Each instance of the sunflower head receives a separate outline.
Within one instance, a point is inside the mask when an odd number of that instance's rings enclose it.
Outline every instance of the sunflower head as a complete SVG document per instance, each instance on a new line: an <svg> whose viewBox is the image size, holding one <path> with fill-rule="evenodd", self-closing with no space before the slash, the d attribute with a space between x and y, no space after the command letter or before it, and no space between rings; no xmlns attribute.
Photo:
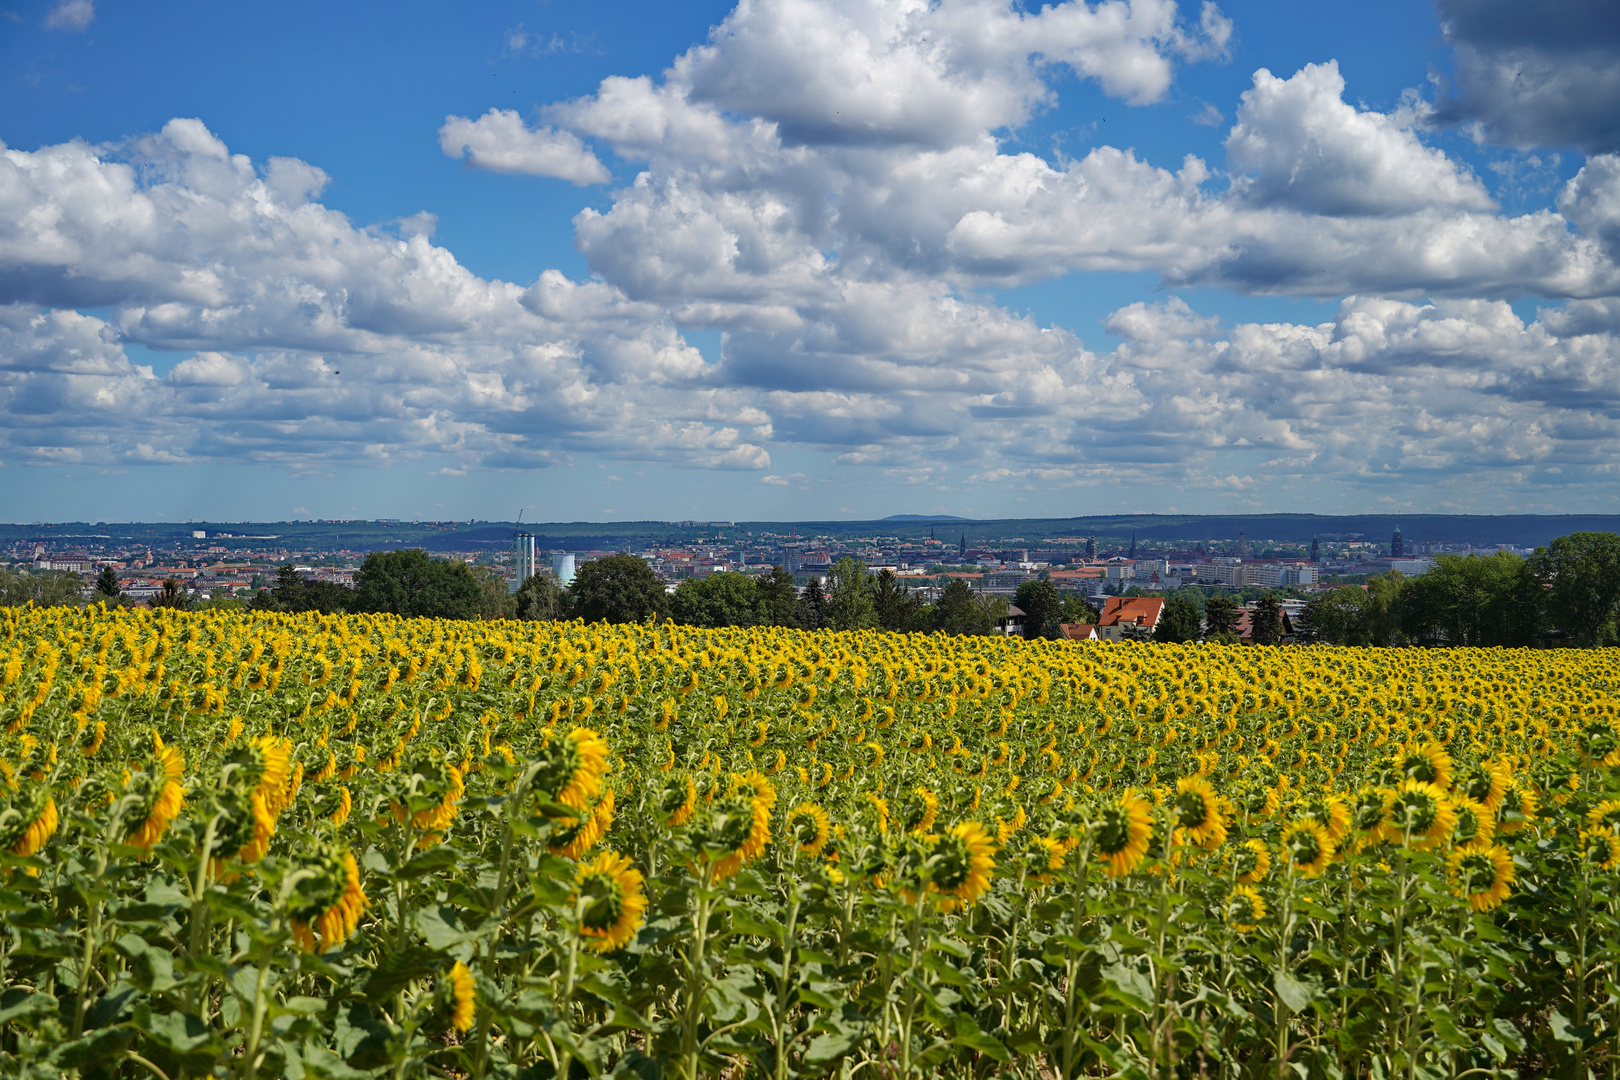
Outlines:
<svg viewBox="0 0 1620 1080"><path fill-rule="evenodd" d="M1620 867L1620 836L1608 830L1587 830L1580 833L1579 838L1580 853L1584 862L1594 868L1606 871L1613 871Z"/></svg>
<svg viewBox="0 0 1620 1080"><path fill-rule="evenodd" d="M1398 762L1398 770L1405 779L1433 785L1443 790L1450 787L1453 769L1453 759L1443 747L1433 742L1427 742L1407 750L1401 755Z"/></svg>
<svg viewBox="0 0 1620 1080"><path fill-rule="evenodd" d="M927 833L932 830L937 820L939 804L939 799L931 790L924 786L919 786L904 794L894 806L901 828L908 832Z"/></svg>
<svg viewBox="0 0 1620 1080"><path fill-rule="evenodd" d="M1516 872L1511 857L1504 847L1481 840L1455 848L1448 860L1448 875L1455 895L1466 900L1474 911L1489 911L1500 905L1509 894Z"/></svg>
<svg viewBox="0 0 1620 1080"><path fill-rule="evenodd" d="M294 876L293 894L288 906L294 938L306 951L325 951L341 943L352 934L367 903L360 881L358 867L353 855L344 847L331 843L320 843L308 852Z"/></svg>
<svg viewBox="0 0 1620 1080"><path fill-rule="evenodd" d="M1442 790L1434 784L1415 780L1409 780L1402 783L1394 794L1385 831L1388 840L1408 844L1419 849L1431 847L1448 837L1455 825L1456 815L1451 803Z"/></svg>
<svg viewBox="0 0 1620 1080"><path fill-rule="evenodd" d="M928 883L932 890L944 895L947 910L973 904L989 887L995 869L994 842L979 822L967 821L952 826L935 840L929 864Z"/></svg>
<svg viewBox="0 0 1620 1080"><path fill-rule="evenodd" d="M1269 849L1263 841L1251 838L1236 846L1231 853L1231 870L1236 881L1244 885L1253 885L1263 880L1269 872L1271 864L1271 857Z"/></svg>
<svg viewBox="0 0 1620 1080"><path fill-rule="evenodd" d="M1176 793L1171 802L1171 810L1175 825L1180 835L1190 842L1206 849L1212 849L1224 841L1226 834L1225 822L1216 796L1209 782L1201 776L1184 777L1177 781Z"/></svg>
<svg viewBox="0 0 1620 1080"><path fill-rule="evenodd" d="M560 738L550 737L541 749L534 779L535 790L551 801L579 809L589 806L601 791L603 777L608 769L608 745L592 728L576 728Z"/></svg>
<svg viewBox="0 0 1620 1080"><path fill-rule="evenodd" d="M713 867L713 881L721 881L761 855L769 839L769 812L757 801L738 795L729 795L717 799L693 815L688 836L693 855L699 863Z"/></svg>
<svg viewBox="0 0 1620 1080"><path fill-rule="evenodd" d="M831 823L827 811L817 804L805 803L794 808L788 815L787 824L788 833L799 851L811 857L821 854L827 846L831 837Z"/></svg>
<svg viewBox="0 0 1620 1080"><path fill-rule="evenodd" d="M1252 886L1241 884L1234 886L1223 907L1223 918L1236 932L1245 934L1253 932L1267 915L1267 909L1261 896Z"/></svg>
<svg viewBox="0 0 1620 1080"><path fill-rule="evenodd" d="M643 919L647 902L643 888L643 876L625 856L612 852L604 852L591 862L580 866L577 872L574 898L580 934L589 949L596 952L610 952L621 948L633 938Z"/></svg>
<svg viewBox="0 0 1620 1080"><path fill-rule="evenodd" d="M450 1025L463 1034L471 1029L475 1015L475 985L469 969L458 959L453 964L439 988L443 1003L448 1012Z"/></svg>
<svg viewBox="0 0 1620 1080"><path fill-rule="evenodd" d="M56 831L59 824L58 809L49 789L45 784L25 782L15 789L0 784L0 848L21 856L35 855Z"/></svg>
<svg viewBox="0 0 1620 1080"><path fill-rule="evenodd" d="M1118 798L1105 803L1096 814L1093 835L1093 849L1098 859L1104 863L1106 874L1111 877L1121 877L1134 871L1143 862L1151 842L1152 828L1151 803L1143 796L1128 788Z"/></svg>
<svg viewBox="0 0 1620 1080"><path fill-rule="evenodd" d="M1281 838L1282 850L1292 868L1307 877L1316 877L1326 869L1334 856L1334 843L1329 832L1313 819L1302 817L1284 829Z"/></svg>
<svg viewBox="0 0 1620 1080"><path fill-rule="evenodd" d="M697 787L693 778L687 774L671 774L665 778L653 801L653 812L657 819L667 827L678 827L687 823L696 807L698 799Z"/></svg>
<svg viewBox="0 0 1620 1080"><path fill-rule="evenodd" d="M1481 803L1467 796L1454 793L1451 799L1455 817L1450 839L1453 844L1461 847L1478 841L1489 843L1495 832L1495 819L1493 814Z"/></svg>

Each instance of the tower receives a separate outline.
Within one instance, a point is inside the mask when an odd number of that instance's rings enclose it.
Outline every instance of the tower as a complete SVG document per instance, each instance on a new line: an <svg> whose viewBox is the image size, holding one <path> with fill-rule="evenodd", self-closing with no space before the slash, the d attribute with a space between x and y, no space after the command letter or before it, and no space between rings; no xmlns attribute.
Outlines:
<svg viewBox="0 0 1620 1080"><path fill-rule="evenodd" d="M1094 559L1097 553L1095 537L1088 537L1086 542L1085 553L1087 559Z"/></svg>
<svg viewBox="0 0 1620 1080"><path fill-rule="evenodd" d="M1319 540L1317 536L1313 535L1309 550L1309 556L1312 561L1320 561L1320 555Z"/></svg>
<svg viewBox="0 0 1620 1080"><path fill-rule="evenodd" d="M959 554L961 558L965 559L967 550L965 539L965 532L962 532L959 547Z"/></svg>
<svg viewBox="0 0 1620 1080"><path fill-rule="evenodd" d="M1402 557L1405 553L1405 545L1402 531L1397 523L1392 536L1390 552L1392 557Z"/></svg>
<svg viewBox="0 0 1620 1080"><path fill-rule="evenodd" d="M1131 540L1131 543L1128 557L1134 560L1137 555L1137 547L1135 533L1133 529Z"/></svg>
<svg viewBox="0 0 1620 1080"><path fill-rule="evenodd" d="M1248 547L1245 534L1241 529L1237 538L1236 555L1239 559L1248 558Z"/></svg>
<svg viewBox="0 0 1620 1080"><path fill-rule="evenodd" d="M532 533L517 531L514 537L515 582L512 588L513 592L537 572L535 537Z"/></svg>

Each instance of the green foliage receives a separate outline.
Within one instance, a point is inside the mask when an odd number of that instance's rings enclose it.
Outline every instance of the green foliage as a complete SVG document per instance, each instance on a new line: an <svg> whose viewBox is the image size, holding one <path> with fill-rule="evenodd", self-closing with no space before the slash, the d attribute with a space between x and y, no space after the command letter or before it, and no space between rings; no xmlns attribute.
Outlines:
<svg viewBox="0 0 1620 1080"><path fill-rule="evenodd" d="M1544 600L1531 563L1504 551L1488 556L1443 554L1436 557L1434 566L1423 575L1406 580L1402 602L1403 630L1410 639L1420 641L1436 639L1452 646L1488 646L1525 647L1536 643Z"/></svg>
<svg viewBox="0 0 1620 1080"><path fill-rule="evenodd" d="M795 611L796 625L808 630L817 630L827 628L827 603L818 579L812 578L797 600Z"/></svg>
<svg viewBox="0 0 1620 1080"><path fill-rule="evenodd" d="M1205 605L1206 634L1234 633L1241 614L1239 604L1230 597L1223 594L1211 595Z"/></svg>
<svg viewBox="0 0 1620 1080"><path fill-rule="evenodd" d="M547 621L568 618L568 596L566 590L549 574L535 573L523 582L514 596L517 618L534 621Z"/></svg>
<svg viewBox="0 0 1620 1080"><path fill-rule="evenodd" d="M741 573L720 572L701 578L689 578L681 582L669 599L670 619L684 625L711 628L732 626L748 627L768 624L769 616L761 590L753 578Z"/></svg>
<svg viewBox="0 0 1620 1080"><path fill-rule="evenodd" d="M1023 636L1028 639L1044 638L1055 639L1061 636L1060 625L1063 613L1063 601L1054 585L1048 580L1034 580L1020 584L1015 593L1013 604L1025 612Z"/></svg>
<svg viewBox="0 0 1620 1080"><path fill-rule="evenodd" d="M120 587L116 570L111 565L101 567L96 580L95 591L99 596L107 601L116 601L122 597L122 591Z"/></svg>
<svg viewBox="0 0 1620 1080"><path fill-rule="evenodd" d="M1536 578L1547 587L1546 600L1548 616L1553 624L1567 632L1583 645L1607 644L1615 640L1615 618L1620 599L1620 535L1604 532L1577 532L1556 539L1546 547L1537 549L1531 561Z"/></svg>
<svg viewBox="0 0 1620 1080"><path fill-rule="evenodd" d="M1274 595L1268 593L1258 600L1250 616L1250 639L1254 645L1274 645L1282 642L1284 635L1284 627L1281 609Z"/></svg>
<svg viewBox="0 0 1620 1080"><path fill-rule="evenodd" d="M790 627L798 626L798 593L793 577L780 566L774 566L769 573L756 579L756 584L765 613L765 622L771 626Z"/></svg>
<svg viewBox="0 0 1620 1080"><path fill-rule="evenodd" d="M160 591L149 599L150 606L154 608L165 608L183 611L189 610L192 606L192 600L177 578L169 577L162 582Z"/></svg>
<svg viewBox="0 0 1620 1080"><path fill-rule="evenodd" d="M78 606L83 603L81 583L76 575L62 572L46 572L28 573L0 569L0 607L20 606L30 603L43 607Z"/></svg>
<svg viewBox="0 0 1620 1080"><path fill-rule="evenodd" d="M1331 645L1365 645L1371 636L1365 613L1370 603L1368 591L1357 586L1343 586L1320 593L1307 604L1303 613L1304 630L1308 640Z"/></svg>
<svg viewBox="0 0 1620 1080"><path fill-rule="evenodd" d="M952 635L986 635L994 632L994 621L989 610L979 602L970 586L963 579L955 578L950 581L933 607L934 629L942 633Z"/></svg>
<svg viewBox="0 0 1620 1080"><path fill-rule="evenodd" d="M827 627L836 630L856 630L875 628L878 622L871 581L864 562L850 557L843 557L832 566L829 573L827 603Z"/></svg>
<svg viewBox="0 0 1620 1080"><path fill-rule="evenodd" d="M472 574L480 589L479 614L484 619L517 618L517 600L514 594L508 590L505 579L492 566L472 566Z"/></svg>
<svg viewBox="0 0 1620 1080"><path fill-rule="evenodd" d="M1201 617L1198 607L1187 597L1176 595L1167 599L1155 632L1155 640L1173 643L1182 643L1196 641L1200 635Z"/></svg>
<svg viewBox="0 0 1620 1080"><path fill-rule="evenodd" d="M668 598L664 585L646 562L632 555L619 553L579 565L570 588L570 613L588 622L639 623L665 616L668 611Z"/></svg>
<svg viewBox="0 0 1620 1080"><path fill-rule="evenodd" d="M368 554L356 576L355 611L369 613L389 613L403 616L460 619L477 619L481 614L482 589L467 564L458 560L438 560L418 548Z"/></svg>
<svg viewBox="0 0 1620 1080"><path fill-rule="evenodd" d="M875 577L872 584L873 604L877 618L877 625L886 631L905 632L926 630L928 616L924 604L916 593L904 587L897 576L891 570L883 569Z"/></svg>

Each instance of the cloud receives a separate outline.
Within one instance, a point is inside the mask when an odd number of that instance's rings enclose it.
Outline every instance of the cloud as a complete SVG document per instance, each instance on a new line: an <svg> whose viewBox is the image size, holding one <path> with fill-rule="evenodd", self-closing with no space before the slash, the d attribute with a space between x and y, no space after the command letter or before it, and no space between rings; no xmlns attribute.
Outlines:
<svg viewBox="0 0 1620 1080"><path fill-rule="evenodd" d="M72 32L85 32L95 17L95 7L94 0L58 0L47 15L43 25L49 29L56 29Z"/></svg>
<svg viewBox="0 0 1620 1080"><path fill-rule="evenodd" d="M447 117L439 132L440 146L446 156L459 159L465 156L471 166L496 172L560 178L580 186L605 182L611 179L611 173L575 134L548 127L529 129L516 111L492 109L475 121L455 115Z"/></svg>
<svg viewBox="0 0 1620 1080"><path fill-rule="evenodd" d="M1445 33L1456 54L1456 89L1437 100L1435 120L1445 123L1475 122L1481 135L1490 142L1524 148L1571 145L1589 152L1620 152L1620 8L1608 0L1436 0Z"/></svg>

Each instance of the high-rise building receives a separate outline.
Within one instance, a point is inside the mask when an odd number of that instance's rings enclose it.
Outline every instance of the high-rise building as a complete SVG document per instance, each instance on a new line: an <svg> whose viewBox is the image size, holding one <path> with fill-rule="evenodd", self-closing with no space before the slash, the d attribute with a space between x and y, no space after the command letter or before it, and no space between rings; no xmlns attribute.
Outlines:
<svg viewBox="0 0 1620 1080"><path fill-rule="evenodd" d="M1319 541L1317 537L1313 535L1309 551L1309 556L1312 561L1320 561L1320 554Z"/></svg>
<svg viewBox="0 0 1620 1080"><path fill-rule="evenodd" d="M1245 533L1240 529L1237 541L1237 545L1236 556L1241 559L1248 557L1249 551Z"/></svg>
<svg viewBox="0 0 1620 1080"><path fill-rule="evenodd" d="M1095 538L1089 536L1086 542L1085 553L1087 559L1095 559L1097 552Z"/></svg>
<svg viewBox="0 0 1620 1080"><path fill-rule="evenodd" d="M1397 523L1392 536L1390 552L1392 558L1403 557L1406 552L1406 547L1401 529Z"/></svg>

